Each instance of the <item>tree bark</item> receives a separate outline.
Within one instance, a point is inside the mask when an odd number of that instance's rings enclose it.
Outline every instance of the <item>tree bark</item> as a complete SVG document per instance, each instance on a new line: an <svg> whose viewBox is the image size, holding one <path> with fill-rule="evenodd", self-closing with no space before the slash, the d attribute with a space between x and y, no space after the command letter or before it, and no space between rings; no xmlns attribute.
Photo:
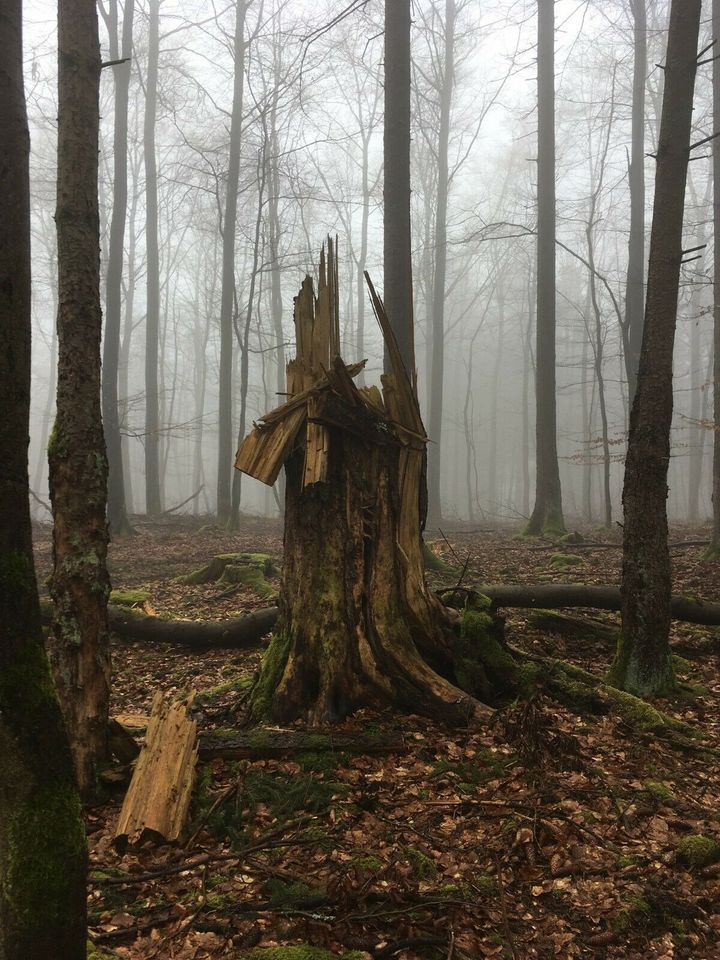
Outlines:
<svg viewBox="0 0 720 960"><path fill-rule="evenodd" d="M237 211L244 76L246 0L237 0L233 49L234 65L234 77L227 178L222 237L222 274L220 316L219 405L218 438L217 514L220 523L227 523L231 517L231 486L233 439L233 409L232 386L233 358L233 308L235 296L235 239Z"/></svg>
<svg viewBox="0 0 720 960"><path fill-rule="evenodd" d="M691 131L701 0L672 0L660 136L658 146L653 221L650 250L647 299L637 389L632 407L623 496L624 514L622 587L622 633L612 674L613 684L640 696L665 692L675 684L669 645L671 570L667 525L667 481L673 401L672 368L681 263L684 206Z"/></svg>
<svg viewBox="0 0 720 960"><path fill-rule="evenodd" d="M21 0L7 0L0 13L0 187L0 407L3 413L0 429L0 712L0 955L5 960L51 957L55 960L84 960L86 954L85 837L69 748L44 649L32 550L28 476L28 447L31 373L30 358L31 336L29 138L23 85L22 10ZM59 7L61 37L69 30L81 36L81 26L94 16L94 2L64 0Z"/></svg>
<svg viewBox="0 0 720 960"><path fill-rule="evenodd" d="M454 78L454 49L456 8L454 0L445 0L444 45L444 56L441 85L439 91L439 107L437 197L435 210L433 290L432 297L432 333L431 378L428 402L429 416L429 432L432 442L428 452L428 513L436 521L442 518L440 483L442 455L442 415L443 411L445 326L444 322L446 286L447 244L447 218L449 185L448 166L449 137Z"/></svg>
<svg viewBox="0 0 720 960"><path fill-rule="evenodd" d="M284 462L286 471L284 566L278 630L266 654L252 700L252 717L284 722L301 716L313 723L336 722L362 706L391 705L441 717L452 722L466 722L482 709L476 698L458 688L452 616L428 590L424 575L420 508L425 435L416 396L384 309L371 285L371 293L393 371L383 377L383 389L358 390L351 379L359 368L347 368L339 356L338 289L336 261L329 241L327 260L321 258L318 298L308 276L294 304L298 356L288 365L289 401L265 417L242 443L235 466L271 485ZM478 626L492 628L492 620L480 618Z"/></svg>
<svg viewBox="0 0 720 960"><path fill-rule="evenodd" d="M112 534L123 535L131 532L126 507L122 461L122 447L118 403L118 376L121 316L121 289L123 265L127 199L127 126L130 71L131 62L124 62L112 67L115 74L114 164L113 200L106 279L105 326L103 346L102 411L109 467L108 484L108 520ZM134 9L134 0L127 0L124 9L120 59L130 58L132 54L132 36Z"/></svg>
<svg viewBox="0 0 720 960"><path fill-rule="evenodd" d="M384 115L384 292L385 308L400 348L402 359L411 380L415 382L415 366L411 237L410 135L411 95L411 0L385 0L385 42L384 66L385 88ZM389 362L386 354L386 370Z"/></svg>
<svg viewBox="0 0 720 960"><path fill-rule="evenodd" d="M713 314L713 375L714 431L712 477L712 499L713 519L712 552L720 555L720 142L717 137L712 144L714 195L713 199L714 247ZM714 131L720 130L720 60L714 58L712 66L713 109ZM712 0L712 15L713 37L720 38L720 0Z"/></svg>
<svg viewBox="0 0 720 960"><path fill-rule="evenodd" d="M149 0L148 58L144 126L144 146L146 201L147 310L146 320L145 383L145 435L144 439L146 512L149 517L158 517L162 512L159 456L160 438L158 374L160 292L158 234L158 210L157 165L155 146L159 45L159 14L160 0Z"/></svg>
<svg viewBox="0 0 720 960"><path fill-rule="evenodd" d="M636 389L643 328L645 268L645 114L647 59L647 17L646 0L628 0L633 20L634 42L631 148L628 182L630 193L630 226L623 335L624 353L630 406L633 401Z"/></svg>
<svg viewBox="0 0 720 960"><path fill-rule="evenodd" d="M538 191L536 369L536 491L535 504L527 528L528 535L555 534L565 532L557 451L556 378L556 311L555 278L556 270L555 177L554 0L538 0Z"/></svg>
<svg viewBox="0 0 720 960"><path fill-rule="evenodd" d="M58 183L56 212L58 261L58 380L56 420L49 449L50 491L54 519L52 593L55 611L50 633L49 650L61 706L70 739L81 796L88 801L95 793L98 768L108 757L107 732L110 668L107 604L110 586L106 560L108 537L105 513L107 486L107 464L100 407L101 377L100 349L101 331L98 183L98 149L100 54L96 15L92 4L71 0L66 16L60 18L59 61Z"/></svg>

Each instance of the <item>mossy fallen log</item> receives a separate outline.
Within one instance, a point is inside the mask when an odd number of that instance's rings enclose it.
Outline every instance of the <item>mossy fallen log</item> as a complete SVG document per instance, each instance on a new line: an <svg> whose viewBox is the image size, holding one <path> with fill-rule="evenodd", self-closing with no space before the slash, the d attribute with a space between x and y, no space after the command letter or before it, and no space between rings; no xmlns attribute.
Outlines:
<svg viewBox="0 0 720 960"><path fill-rule="evenodd" d="M109 606L109 619L112 632L122 638L140 641L174 643L198 650L210 648L249 649L258 646L262 638L273 630L278 616L278 607L261 608L241 618L220 621L165 620L147 615L138 610ZM551 583L522 585L487 585L478 587L477 591L492 600L493 609L520 608L543 610L574 608L598 609L616 612L620 611L620 593L617 587L576 584ZM707 626L720 626L720 604L676 595L671 598L671 616L675 619ZM43 622L49 624L52 614L52 606L47 600L42 603ZM438 591L441 598L464 593L465 588L450 588Z"/></svg>
<svg viewBox="0 0 720 960"><path fill-rule="evenodd" d="M242 617L220 621L168 620L148 615L138 610L109 606L108 614L111 633L123 639L144 642L177 644L193 650L217 649L252 649L258 646L265 635L272 631L278 616L277 607L260 608ZM45 600L42 604L43 623L49 624L52 616L52 604Z"/></svg>
<svg viewBox="0 0 720 960"><path fill-rule="evenodd" d="M620 610L620 592L618 587L578 584L549 583L521 585L489 585L475 587L477 591L492 599L494 608L533 608L556 609L580 607L616 611ZM671 599L671 615L673 619L710 626L720 626L720 604L674 594ZM441 596L458 591L453 588L440 591Z"/></svg>
<svg viewBox="0 0 720 960"><path fill-rule="evenodd" d="M407 752L407 746L401 735L393 733L346 732L342 731L324 732L259 728L244 730L228 728L201 733L199 741L199 758L204 761L218 759L235 760L246 759L255 760L297 756L303 754L335 753L340 754L383 755Z"/></svg>

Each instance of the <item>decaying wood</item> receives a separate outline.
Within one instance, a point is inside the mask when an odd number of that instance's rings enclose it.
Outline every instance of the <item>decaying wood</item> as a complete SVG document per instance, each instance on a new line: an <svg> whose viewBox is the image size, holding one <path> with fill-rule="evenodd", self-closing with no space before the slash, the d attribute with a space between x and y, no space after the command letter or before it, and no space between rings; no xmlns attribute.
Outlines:
<svg viewBox="0 0 720 960"><path fill-rule="evenodd" d="M413 384L414 371L406 370L383 306L368 277L368 288L388 352L389 370L382 378L382 388L359 388L352 380L361 365L346 365L339 354L339 295L335 244L331 240L321 256L317 297L311 279L307 277L294 304L297 356L287 365L289 401L263 417L239 447L237 467L264 481L277 475L282 449L286 451L285 558L277 640L283 651L266 659L266 670L250 699L254 718L282 722L301 716L318 725L340 719L362 705L399 706L461 723L485 711L481 704L455 684L452 631L458 615L444 607L425 584L421 537L423 468L427 440ZM300 410L303 422L298 429L294 419Z"/></svg>
<svg viewBox="0 0 720 960"><path fill-rule="evenodd" d="M373 736L366 735L361 732L355 733L338 732L326 733L266 728L256 728L251 730L234 732L231 737L211 731L201 734L199 742L199 756L201 760L225 759L232 760L248 759L253 760L268 759L300 755L304 753L342 753L364 755L386 755L406 752L407 746L403 738L396 734Z"/></svg>
<svg viewBox="0 0 720 960"><path fill-rule="evenodd" d="M197 733L195 721L188 714L194 698L194 692L182 700L167 701L159 691L154 698L145 743L138 758L133 777L121 810L115 836L116 843L121 846L131 842L141 842L148 839L163 842L175 842L180 836L188 813L197 762Z"/></svg>

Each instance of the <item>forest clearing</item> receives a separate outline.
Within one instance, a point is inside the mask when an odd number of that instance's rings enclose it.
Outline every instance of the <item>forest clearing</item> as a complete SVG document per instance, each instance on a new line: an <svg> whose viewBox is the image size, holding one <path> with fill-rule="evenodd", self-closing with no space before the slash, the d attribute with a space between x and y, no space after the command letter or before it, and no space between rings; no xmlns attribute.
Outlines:
<svg viewBox="0 0 720 960"><path fill-rule="evenodd" d="M458 957L712 957L720 935L720 862L693 837L717 838L717 799L720 780L720 645L713 629L675 621L671 638L683 683L677 697L655 704L702 734L692 749L677 749L664 738L615 716L578 715L541 694L527 703L510 704L480 731L446 728L419 717L364 711L334 729L357 739L368 733L402 745L379 757L323 748L271 759L202 760L186 835L192 843L117 852L112 844L123 788L115 784L106 802L87 811L91 859L89 917L92 939L124 957L235 957L254 944L306 944L359 957L446 956L452 941ZM276 588L282 555L281 524L247 517L242 534L229 536L206 521L177 519L155 524L138 519L138 536L111 545L109 570L121 599L165 618L231 619L270 602L248 587L177 582L219 553L265 553L275 565L267 583ZM112 716L127 717L127 725L146 722L156 688L172 696L195 688L199 735L237 730L262 650L191 652L178 645L114 641ZM616 583L620 556L617 538L612 549L531 543L514 538L512 529L459 529L433 541L433 549L449 567L429 574L435 588L453 586L464 568L464 581ZM601 676L612 657L619 618L590 610L544 611L507 610L507 641L527 651L568 661ZM718 570L701 562L702 546L674 550L677 591L691 595L718 596ZM39 577L50 570L50 535L46 528L35 532ZM703 539L706 529L674 529L673 540ZM286 953L289 960L321 957L321 952ZM591 543L606 537L592 530L585 533Z"/></svg>

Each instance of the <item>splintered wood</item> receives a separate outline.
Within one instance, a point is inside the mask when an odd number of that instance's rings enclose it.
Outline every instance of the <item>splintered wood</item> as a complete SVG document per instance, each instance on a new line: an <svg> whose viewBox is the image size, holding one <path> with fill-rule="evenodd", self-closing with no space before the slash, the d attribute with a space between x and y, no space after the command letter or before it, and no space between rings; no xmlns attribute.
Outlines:
<svg viewBox="0 0 720 960"><path fill-rule="evenodd" d="M195 775L197 759L197 736L196 723L188 715L195 695L194 690L185 700L167 701L159 691L154 698L144 746L138 758L133 776L121 810L115 836L116 843L121 847L129 842L142 842L148 839L158 842L175 842L180 837L188 812Z"/></svg>
<svg viewBox="0 0 720 960"><path fill-rule="evenodd" d="M339 290L336 245L328 238L326 258L325 247L321 253L317 299L310 276L305 278L294 305L297 355L287 366L288 401L262 418L244 439L237 453L236 468L269 485L275 482L283 465L300 439L304 447L303 486L327 482L332 428L349 431L371 442L395 442L400 448L400 486L407 509L401 508L400 547L416 553L419 548L419 520L417 508L426 438L414 385L413 372L405 370L398 346L383 306L367 274L366 278L374 310L386 344L392 372L382 377L382 394L377 387L358 388L352 380L364 368L364 361L347 366L339 355Z"/></svg>

